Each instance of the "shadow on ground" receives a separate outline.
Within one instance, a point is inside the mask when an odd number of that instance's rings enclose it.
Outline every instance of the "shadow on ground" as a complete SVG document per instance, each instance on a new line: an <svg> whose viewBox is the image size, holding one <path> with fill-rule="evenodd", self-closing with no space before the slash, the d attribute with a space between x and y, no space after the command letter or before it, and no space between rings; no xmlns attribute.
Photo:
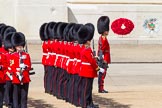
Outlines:
<svg viewBox="0 0 162 108"><path fill-rule="evenodd" d="M94 103L95 103L99 104L99 108L130 108L130 105L124 105L114 101L113 99L104 98L97 95L93 95L93 99Z"/></svg>
<svg viewBox="0 0 162 108"><path fill-rule="evenodd" d="M93 99L94 103L98 104L99 106L99 108L130 108L131 105L125 105L114 101L113 99L109 98L110 99L102 97L101 97L97 95L93 95ZM44 101L40 99L36 99L38 100L32 98L28 98L28 108L57 108L55 106L48 104Z"/></svg>
<svg viewBox="0 0 162 108"><path fill-rule="evenodd" d="M52 105L48 104L44 101L40 99L37 100L32 98L28 98L28 108L57 108Z"/></svg>

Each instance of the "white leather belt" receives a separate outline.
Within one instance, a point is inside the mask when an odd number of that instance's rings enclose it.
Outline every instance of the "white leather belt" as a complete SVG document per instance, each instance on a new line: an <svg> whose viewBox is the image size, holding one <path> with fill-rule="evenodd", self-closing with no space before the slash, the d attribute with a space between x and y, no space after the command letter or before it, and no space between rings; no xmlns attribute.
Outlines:
<svg viewBox="0 0 162 108"><path fill-rule="evenodd" d="M46 53L44 53L42 54L47 56L49 54Z"/></svg>
<svg viewBox="0 0 162 108"><path fill-rule="evenodd" d="M82 62L82 64L87 65L91 65L91 64L86 62Z"/></svg>

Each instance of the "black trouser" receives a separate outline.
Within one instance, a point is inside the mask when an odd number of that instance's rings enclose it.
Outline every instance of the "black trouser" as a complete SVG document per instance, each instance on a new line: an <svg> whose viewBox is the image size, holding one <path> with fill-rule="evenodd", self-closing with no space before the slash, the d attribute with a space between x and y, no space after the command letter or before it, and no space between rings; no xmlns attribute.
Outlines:
<svg viewBox="0 0 162 108"><path fill-rule="evenodd" d="M65 99L64 94L64 83L66 80L66 73L68 73L64 70L63 69L60 77L59 88L59 96L63 99Z"/></svg>
<svg viewBox="0 0 162 108"><path fill-rule="evenodd" d="M59 68L57 67L55 67L55 72L53 73L52 86L52 93L55 97L57 95L56 91L57 85L57 79L59 71Z"/></svg>
<svg viewBox="0 0 162 108"><path fill-rule="evenodd" d="M55 88L56 92L56 97L59 98L60 98L59 95L59 86L60 78L62 71L62 69L60 68L58 68L56 79L56 90Z"/></svg>
<svg viewBox="0 0 162 108"><path fill-rule="evenodd" d="M54 92L54 87L55 81L54 83L55 79L54 81L56 73L57 72L57 68L55 67L53 67L51 76L50 87L51 94L55 93Z"/></svg>
<svg viewBox="0 0 162 108"><path fill-rule="evenodd" d="M54 72L51 72L55 69L54 68L53 66L48 66L48 70L47 68L48 71L46 77L46 92L51 94L52 92L51 86L52 80L51 82L52 78L52 73Z"/></svg>
<svg viewBox="0 0 162 108"><path fill-rule="evenodd" d="M75 105L81 106L81 97L82 93L81 95L82 91L82 83L83 77L80 77L79 75L78 87L77 85L78 89L77 93L78 92L77 94L78 96L77 104Z"/></svg>
<svg viewBox="0 0 162 108"><path fill-rule="evenodd" d="M69 79L69 75L66 70L65 75L65 77L63 78L65 78L63 82L63 86L62 84L63 89L62 90L64 91L62 91L64 99L67 101L68 101L68 97L67 99L68 93L68 85Z"/></svg>
<svg viewBox="0 0 162 108"><path fill-rule="evenodd" d="M73 94L74 92L73 97L73 104L77 106L79 106L78 101L79 96L78 95L78 91L80 78L77 73L75 76L74 74L74 88L73 92L74 90Z"/></svg>
<svg viewBox="0 0 162 108"><path fill-rule="evenodd" d="M93 82L94 78L89 78L83 77L82 80L82 86L81 97L81 101L80 101L81 103L81 107L85 108L89 105L92 104L93 100L92 102L92 96Z"/></svg>
<svg viewBox="0 0 162 108"><path fill-rule="evenodd" d="M3 108L3 104L4 92L5 91L4 86L6 84L0 84L0 108Z"/></svg>
<svg viewBox="0 0 162 108"><path fill-rule="evenodd" d="M13 84L13 108L27 108L27 99L28 93L29 83L26 83L22 85L20 84Z"/></svg>
<svg viewBox="0 0 162 108"><path fill-rule="evenodd" d="M6 81L5 90L5 98L4 96L5 99L4 100L6 105L12 105L13 101L13 97L12 99L13 93L13 88L12 81Z"/></svg>
<svg viewBox="0 0 162 108"><path fill-rule="evenodd" d="M64 88L61 88L63 81L65 78L64 79L65 75L65 70L61 68L60 67L60 71L59 72L57 82L58 80L57 85L58 85L57 88L58 86L57 91L57 96L59 99L63 99L62 89Z"/></svg>
<svg viewBox="0 0 162 108"><path fill-rule="evenodd" d="M46 87L47 77L48 69L47 71L48 68L47 67L49 66L45 65L44 66L44 88L46 92Z"/></svg>

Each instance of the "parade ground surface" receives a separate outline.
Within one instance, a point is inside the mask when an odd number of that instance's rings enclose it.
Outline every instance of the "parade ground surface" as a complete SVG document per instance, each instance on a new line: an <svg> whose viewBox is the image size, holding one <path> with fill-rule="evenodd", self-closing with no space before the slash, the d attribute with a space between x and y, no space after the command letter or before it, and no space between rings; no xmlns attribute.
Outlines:
<svg viewBox="0 0 162 108"><path fill-rule="evenodd" d="M94 103L99 104L99 108L162 108L162 45L111 45L111 52L112 62L109 66L108 72L105 81L105 89L110 92L106 94L99 94L97 86L98 86L97 81L97 77L94 81L93 88L93 97ZM41 51L41 45L28 45L29 52L31 56L32 64L36 73L35 75L31 76L31 81L29 89L28 104L28 108L75 108L75 106L58 99L51 95L44 93L43 83L43 79L44 71L43 66L40 64L42 52Z"/></svg>

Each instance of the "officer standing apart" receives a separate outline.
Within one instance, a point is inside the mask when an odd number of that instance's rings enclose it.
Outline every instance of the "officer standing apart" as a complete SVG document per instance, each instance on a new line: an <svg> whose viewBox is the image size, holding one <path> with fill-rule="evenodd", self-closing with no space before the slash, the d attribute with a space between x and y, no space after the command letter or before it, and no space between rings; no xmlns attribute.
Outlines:
<svg viewBox="0 0 162 108"><path fill-rule="evenodd" d="M104 87L104 81L106 74L108 66L108 65L111 61L110 54L110 48L109 43L107 37L109 33L109 26L110 20L108 16L102 16L98 19L97 26L98 32L100 35L98 43L98 53L99 63L98 63L101 68L104 68L105 71L102 73L103 72L99 72L98 79L98 92L101 93L107 93L109 92L105 90Z"/></svg>

